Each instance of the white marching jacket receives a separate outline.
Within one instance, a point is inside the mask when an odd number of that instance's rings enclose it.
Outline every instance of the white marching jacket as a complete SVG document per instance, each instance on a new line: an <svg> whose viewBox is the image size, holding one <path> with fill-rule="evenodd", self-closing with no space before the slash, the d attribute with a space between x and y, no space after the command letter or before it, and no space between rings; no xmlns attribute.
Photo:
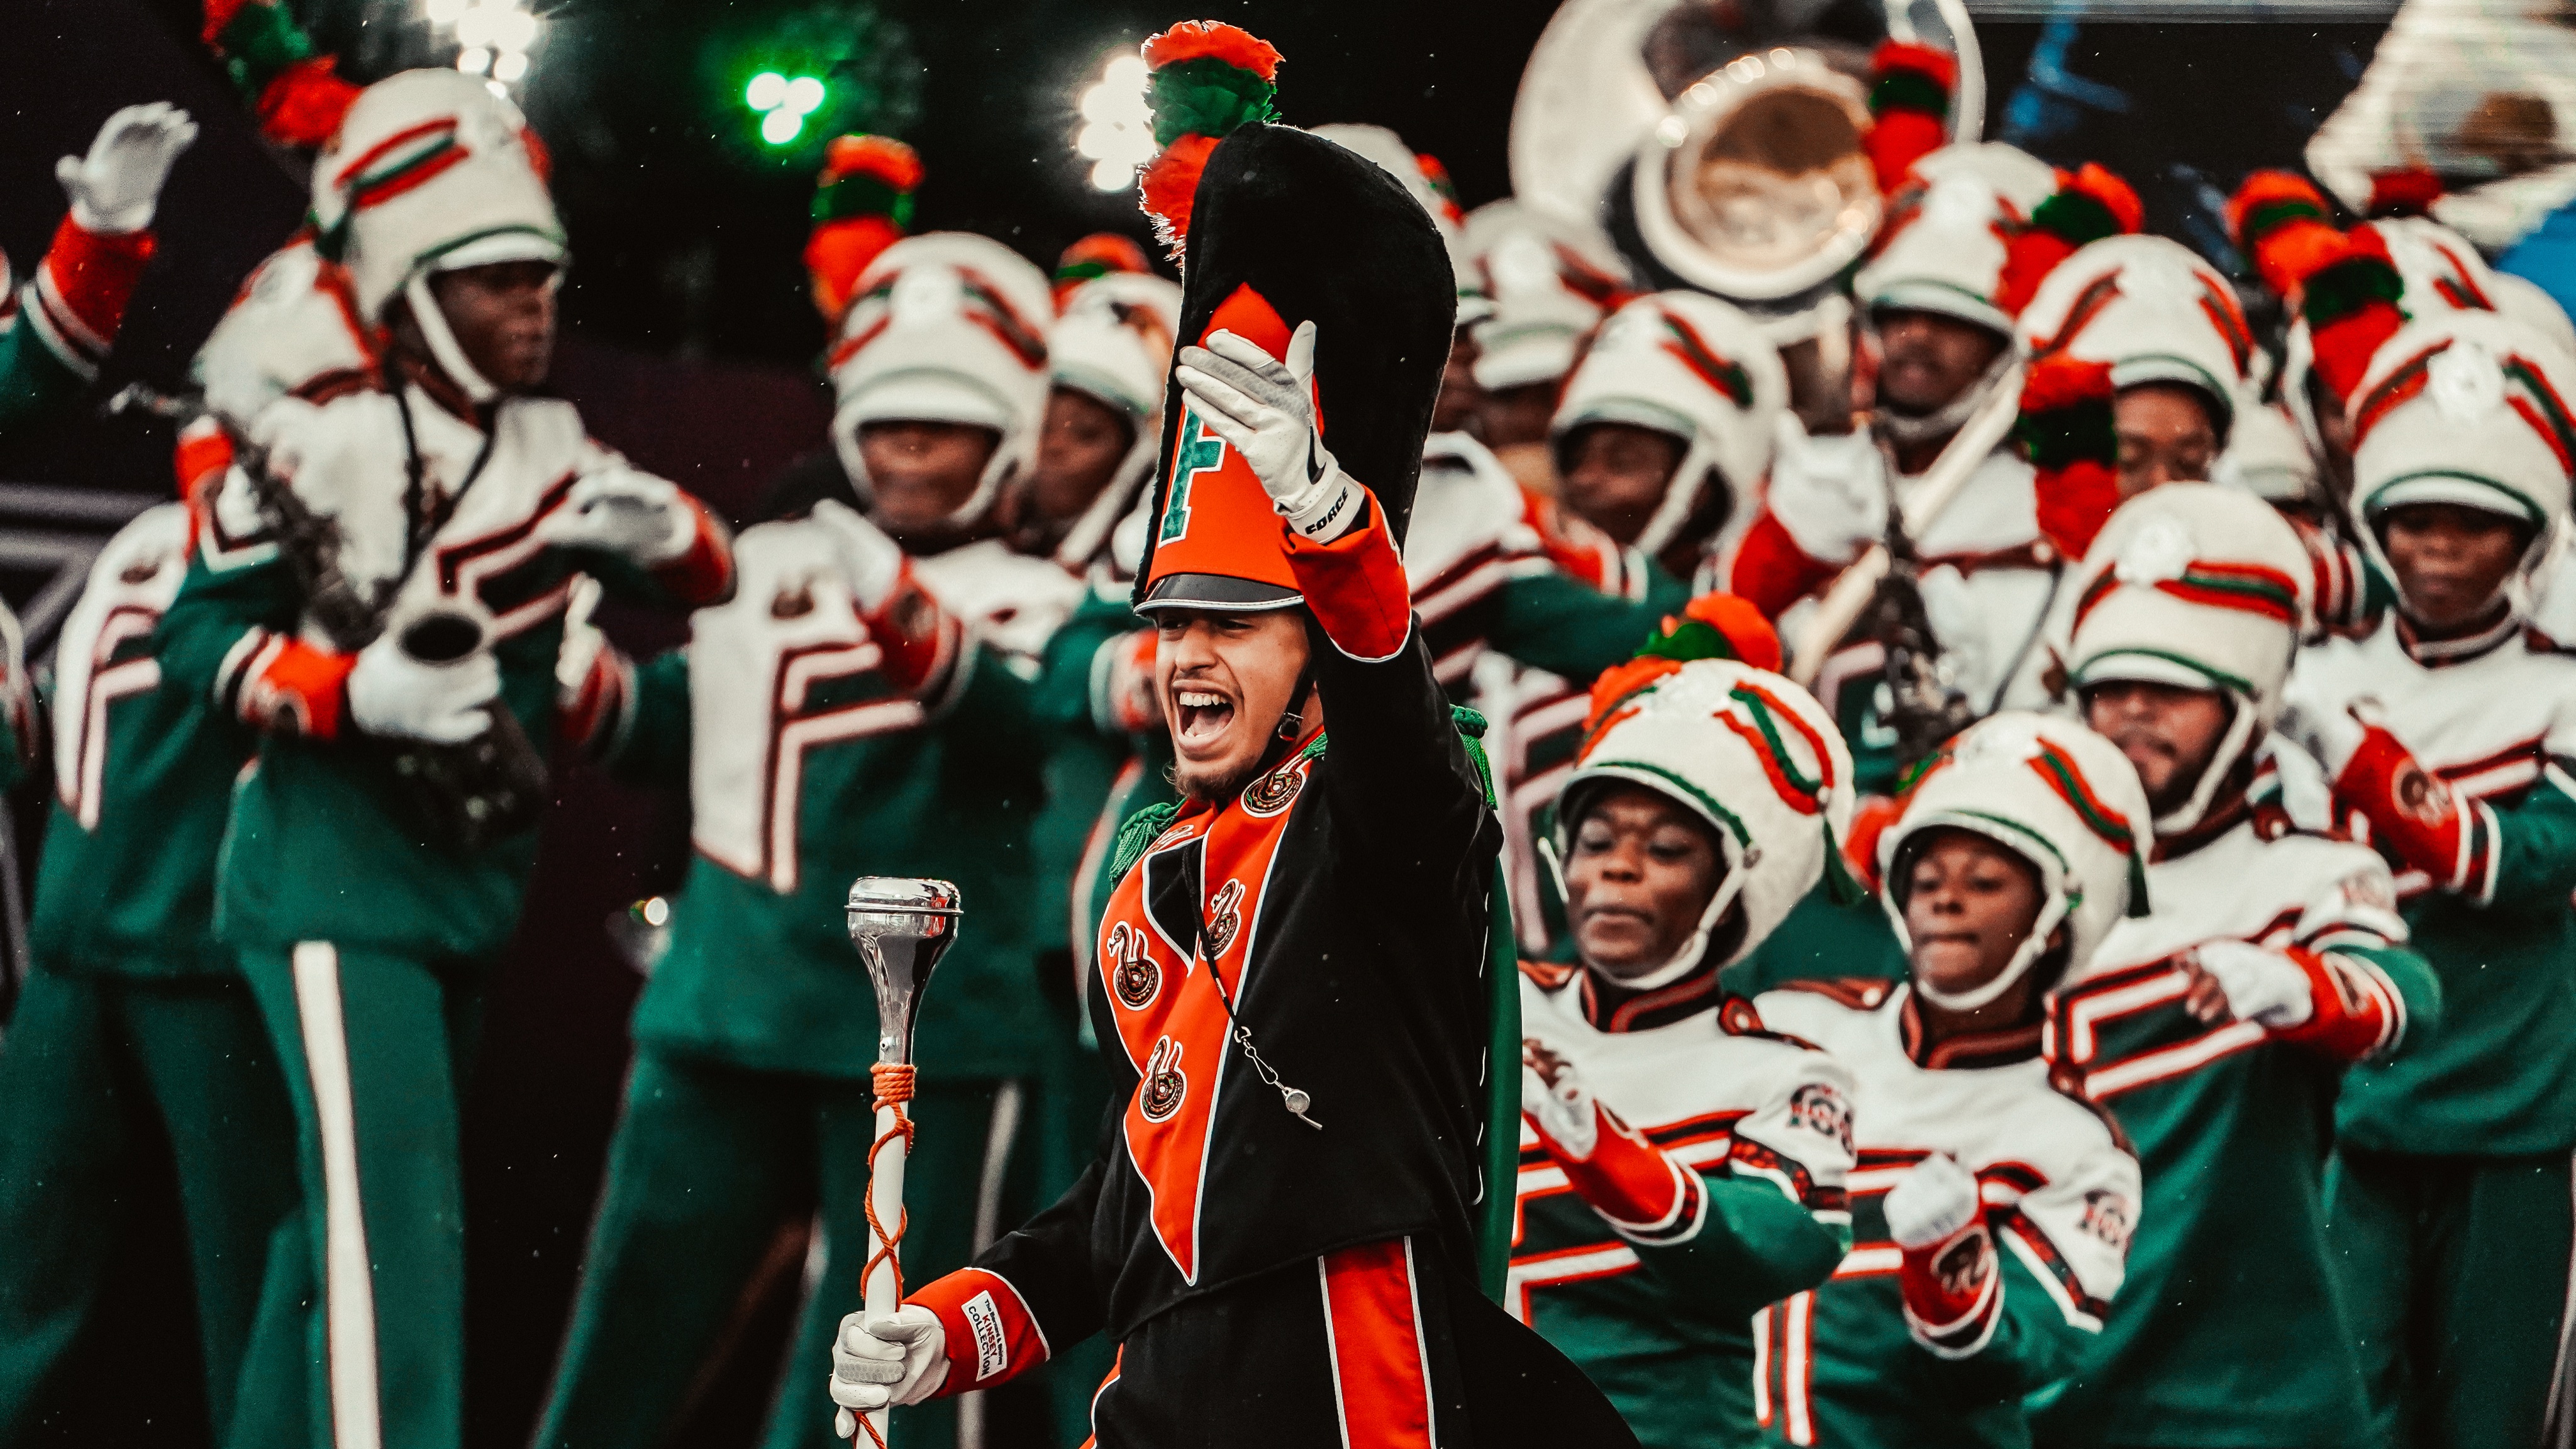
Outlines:
<svg viewBox="0 0 2576 1449"><path fill-rule="evenodd" d="M798 889L797 829L801 786L793 764L813 746L918 728L940 717L970 680L976 653L998 651L1003 665L1033 676L1039 649L1080 599L1082 583L1049 561L1012 554L996 541L911 560L915 580L964 625L958 657L935 670L925 693L891 693L827 709L816 707L818 690L874 672L883 659L840 568L830 529L805 518L754 525L734 540L739 584L731 600L693 613L687 656L692 721L690 775L693 844L705 856L784 895Z"/></svg>
<svg viewBox="0 0 2576 1449"><path fill-rule="evenodd" d="M372 359L346 295L330 283L310 239L298 239L260 262L198 352L191 369L211 412L239 424L256 417L267 405L321 374L368 367Z"/></svg>
<svg viewBox="0 0 2576 1449"><path fill-rule="evenodd" d="M1816 1044L1853 1075L1856 1166L1846 1184L1855 1207L1882 1197L1914 1164L1934 1153L1948 1153L1978 1178L1983 1203L2000 1245L2018 1258L2072 1325L2095 1332L2125 1276L2125 1251L2142 1196L2140 1168L2101 1113L2054 1088L2034 1042L2025 1054L1987 1066L1946 1060L1935 1047L1924 1063L1907 1046L1904 1007L1910 988L1901 982L1817 982L1764 993L1754 1001L1767 1027ZM1902 1264L1895 1242L1856 1239L1836 1278L1893 1276Z"/></svg>
<svg viewBox="0 0 2576 1449"><path fill-rule="evenodd" d="M1408 532L1401 553L1420 627L1435 646L1434 669L1444 687L1455 687L1469 677L1487 642L1480 633L1471 637L1442 627L1511 579L1552 571L1519 484L1486 447L1461 431L1428 435Z"/></svg>
<svg viewBox="0 0 2576 1449"><path fill-rule="evenodd" d="M535 524L563 505L577 481L594 473L630 471L622 457L591 439L572 403L544 397L509 398L494 406L489 435L408 383L399 402L395 393L359 387L322 398L286 397L267 408L252 425L252 439L267 448L270 472L316 513L336 521L342 537L338 560L342 573L364 594L386 580L402 579L388 617L446 607L483 619L494 644L561 616L575 576L524 597L512 576L552 546L536 536ZM251 480L236 467L219 487L202 544L208 563L219 570L263 561L275 555ZM455 498L453 510L407 575L405 410L421 461L426 496ZM343 647L316 634L305 641L324 647Z"/></svg>
<svg viewBox="0 0 2576 1449"><path fill-rule="evenodd" d="M2451 881L2436 881L2413 869L2394 878L2401 901L2434 888L2454 889L2471 905L2491 904L2502 849L2498 822L2486 800L2535 787L2576 798L2576 781L2554 761L2576 757L2576 657L2537 648L2515 631L2484 653L2429 668L2405 651L2392 616L2363 640L2332 638L2303 650L2288 687L2316 710L2339 713L2364 696L2376 701L2387 728L2425 768L2461 795L2470 827L2462 832L2462 856Z"/></svg>
<svg viewBox="0 0 2576 1449"><path fill-rule="evenodd" d="M2163 960L2208 941L2241 941L2276 950L2295 946L2322 954L2344 947L2379 949L2402 945L2408 938L2389 868L2375 851L2341 838L2295 831L2267 840L2250 817L2189 852L2148 867L2152 914L2119 922L2084 969L2070 973L2070 983ZM2403 1036L2407 1013L2402 995L2377 967L2360 956L2338 956L2346 984L2380 998L2394 1028L2381 1050L2392 1049ZM2260 1044L2267 1034L2259 1023L2233 1021L2189 1049L2219 1055ZM2100 1098L2138 1084L2122 1077L2154 1078L2159 1066L2151 1057L2107 1069L2098 1080L2088 1077L2088 1090ZM2296 749L2276 739L2268 743L2275 752ZM2213 1057L2194 1056L2192 1068Z"/></svg>
<svg viewBox="0 0 2576 1449"><path fill-rule="evenodd" d="M108 750L108 712L117 701L158 688L161 676L159 660L148 655L112 662L119 648L138 637L149 637L175 597L188 571L191 527L186 506L173 501L144 510L108 540L91 567L85 589L66 617L57 640L51 709L56 792L63 807L86 831L98 828ZM13 642L17 631L11 619L6 632Z"/></svg>
<svg viewBox="0 0 2576 1449"><path fill-rule="evenodd" d="M1603 1033L1588 1022L1576 997L1584 988L1580 968L1525 967L1520 982L1523 1034L1565 1059L1604 1105L1679 1162L1705 1171L1725 1163L1736 1177L1767 1180L1821 1221L1840 1224L1848 1215L1817 1200L1836 1196L1853 1168L1850 1113L1854 1074L1829 1052L1763 1032L1731 1032L1725 1026L1712 982L1712 1008L1659 1026ZM1517 1191L1524 1211L1534 1198L1571 1189L1563 1169L1546 1158L1533 1126L1523 1117L1519 1138L1523 1151ZM1507 1304L1522 1313L1527 1290L1550 1281L1532 1276L1568 1266L1543 1261L1516 1265ZM1583 1276L1634 1270L1639 1260L1625 1245L1605 1248ZM1554 984L1532 979L1533 970L1544 972Z"/></svg>

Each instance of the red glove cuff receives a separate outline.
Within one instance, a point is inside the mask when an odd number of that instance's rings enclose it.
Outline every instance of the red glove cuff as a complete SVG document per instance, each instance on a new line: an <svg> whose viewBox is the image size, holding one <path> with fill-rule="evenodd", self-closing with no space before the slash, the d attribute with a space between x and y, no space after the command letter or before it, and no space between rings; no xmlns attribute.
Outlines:
<svg viewBox="0 0 2576 1449"><path fill-rule="evenodd" d="M972 1266L941 1277L909 1296L906 1303L930 1309L942 1323L949 1372L934 1398L998 1385L1047 1360L1050 1350L1041 1327L1015 1287L1002 1276Z"/></svg>
<svg viewBox="0 0 2576 1449"><path fill-rule="evenodd" d="M2468 816L2450 785L2427 771L2395 736L2373 724L2334 784L2335 793L2369 822L2372 838L2410 868L2424 872L2440 887L2455 890L2484 871L2470 859Z"/></svg>
<svg viewBox="0 0 2576 1449"><path fill-rule="evenodd" d="M1652 1145L1611 1112L1596 1104L1596 1144L1590 1157L1576 1161L1543 1131L1539 1134L1576 1192L1625 1237L1663 1245L1695 1237L1706 1214L1706 1187L1698 1172Z"/></svg>
<svg viewBox="0 0 2576 1449"><path fill-rule="evenodd" d="M1747 600L1766 618L1773 620L1835 575L1836 567L1805 554L1783 524L1767 509L1759 514L1734 553L1725 586L1727 591Z"/></svg>
<svg viewBox="0 0 2576 1449"><path fill-rule="evenodd" d="M2001 1263L1992 1233L1980 1217L1938 1243L1903 1249L1899 1277L1903 1311L1914 1338L1937 1355L1954 1358L1971 1355L1986 1345L2000 1320L2002 1305Z"/></svg>
<svg viewBox="0 0 2576 1449"><path fill-rule="evenodd" d="M234 705L240 718L257 728L327 741L336 739L345 715L348 678L355 665L355 656L332 652L262 630L254 630L236 644L233 654L240 667L227 671L237 680Z"/></svg>
<svg viewBox="0 0 2576 1449"><path fill-rule="evenodd" d="M964 645L963 625L920 586L907 559L900 578L882 606L864 617L872 638L884 653L880 671L897 689L907 693L932 693L954 668Z"/></svg>
<svg viewBox="0 0 2576 1449"><path fill-rule="evenodd" d="M559 702L557 721L559 735L567 745L593 759L602 754L618 730L632 692L632 664L614 645L602 646L581 683L570 698Z"/></svg>
<svg viewBox="0 0 2576 1449"><path fill-rule="evenodd" d="M694 532L688 548L676 558L653 568L653 577L681 603L693 608L721 602L732 594L734 583L733 559L722 528L696 499L683 496L682 504L691 511Z"/></svg>
<svg viewBox="0 0 2576 1449"><path fill-rule="evenodd" d="M2282 951L2308 976L2313 1010L2307 1022L2275 1033L2283 1040L2308 1046L2337 1061L2358 1062L2380 1055L2395 1044L2403 1029L2403 1006L2386 980L2366 965L2340 956L2320 955L2304 948L2290 947Z"/></svg>

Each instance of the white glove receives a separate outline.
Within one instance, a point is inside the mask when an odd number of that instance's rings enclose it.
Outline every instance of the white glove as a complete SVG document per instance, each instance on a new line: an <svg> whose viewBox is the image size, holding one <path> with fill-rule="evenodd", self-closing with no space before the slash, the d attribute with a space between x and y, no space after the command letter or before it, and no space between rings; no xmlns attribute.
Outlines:
<svg viewBox="0 0 2576 1449"><path fill-rule="evenodd" d="M2335 708L2295 677L2283 692L2281 709L2273 730L2302 748L2322 767L2329 782L2339 779L2364 741L2369 726L2379 722L2382 712L2377 699L2366 696L2354 700L2345 708Z"/></svg>
<svg viewBox="0 0 2576 1449"><path fill-rule="evenodd" d="M159 194L176 159L195 139L199 130L186 112L163 101L122 108L109 117L94 139L85 157L62 156L54 172L69 198L73 220L83 229L100 234L123 234L141 230L151 225Z"/></svg>
<svg viewBox="0 0 2576 1449"><path fill-rule="evenodd" d="M1849 562L1886 535L1890 506L1884 458L1870 433L1811 436L1786 413L1777 420L1775 454L1765 506L1803 553L1826 564Z"/></svg>
<svg viewBox="0 0 2576 1449"><path fill-rule="evenodd" d="M2286 955L2241 941L2215 940L2201 944L2193 951L2193 959L2222 988L2233 1016L2275 1029L2287 1029L2306 1023L2315 1011L2308 975Z"/></svg>
<svg viewBox="0 0 2576 1449"><path fill-rule="evenodd" d="M697 516L675 483L627 468L592 473L575 483L564 506L548 515L535 531L542 541L562 547L592 549L619 555L649 569L683 556L696 537Z"/></svg>
<svg viewBox="0 0 2576 1449"><path fill-rule="evenodd" d="M441 663L426 663L404 650L391 630L361 650L346 682L350 721L369 734L455 744L475 738L489 728L492 720L484 708L498 696L501 682L497 664L489 650L480 648L460 659Z"/></svg>
<svg viewBox="0 0 2576 1449"><path fill-rule="evenodd" d="M824 499L814 504L809 517L830 532L836 559L861 609L872 614L881 609L901 581L905 556L900 545L864 515L835 499Z"/></svg>
<svg viewBox="0 0 2576 1449"><path fill-rule="evenodd" d="M569 704L578 698L607 644L606 636L591 619L603 592L596 578L580 574L573 583L563 622L563 635L555 670L559 702Z"/></svg>
<svg viewBox="0 0 2576 1449"><path fill-rule="evenodd" d="M833 1370L829 1385L830 1396L839 1409L835 1417L835 1432L845 1439L857 1430L853 1412L918 1403L938 1391L947 1376L944 1327L929 1308L906 1304L893 1313L870 1316L857 1312L844 1317L832 1348Z"/></svg>
<svg viewBox="0 0 2576 1449"><path fill-rule="evenodd" d="M1577 1071L1552 1053L1525 1051L1525 1067L1522 1080L1522 1107L1537 1129L1574 1161L1587 1161L1598 1145L1598 1116L1594 1094ZM1553 1081L1542 1075L1542 1069L1553 1073Z"/></svg>
<svg viewBox="0 0 2576 1449"><path fill-rule="evenodd" d="M1207 346L1182 348L1174 374L1192 409L1250 466L1278 511L1301 536L1330 540L1346 530L1358 510L1361 490L1338 466L1318 434L1311 387L1316 328L1311 320L1300 324L1290 339L1285 361L1274 359L1253 342L1226 330L1210 335Z"/></svg>
<svg viewBox="0 0 2576 1449"><path fill-rule="evenodd" d="M1916 1164L1897 1180L1884 1199L1883 1211L1890 1235L1901 1248L1918 1248L1940 1243L1966 1227L1980 1212L1981 1196L1977 1179L1948 1154L1935 1153Z"/></svg>

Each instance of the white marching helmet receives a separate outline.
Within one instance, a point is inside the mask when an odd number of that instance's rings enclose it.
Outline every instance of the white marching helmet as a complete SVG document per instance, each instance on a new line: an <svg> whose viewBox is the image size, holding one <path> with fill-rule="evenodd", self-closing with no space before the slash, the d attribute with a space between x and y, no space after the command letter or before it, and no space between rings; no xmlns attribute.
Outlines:
<svg viewBox="0 0 2576 1449"><path fill-rule="evenodd" d="M1854 296L1864 310L1899 309L1939 313L2010 335L2015 321L1996 302L2007 257L2006 241L1998 223L2026 218L2059 188L2054 168L2018 149L1997 141L1944 146L1915 162L1913 170L1922 190L1902 192L1875 254L1854 276Z"/></svg>
<svg viewBox="0 0 2576 1449"><path fill-rule="evenodd" d="M1508 198L1482 205L1467 216L1465 245L1493 306L1493 314L1474 326L1478 355L1473 374L1488 392L1557 381L1570 371L1583 340L1598 326L1610 301L1636 290L1628 264L1598 227L1561 218Z"/></svg>
<svg viewBox="0 0 2576 1449"><path fill-rule="evenodd" d="M1685 446L1671 483L1635 546L1649 556L1660 550L1690 517L1703 477L1713 469L1740 506L1754 497L1770 467L1779 418L1785 415L1788 398L1786 374L1775 348L1750 316L1730 304L1694 291L1657 292L1630 302L1611 316L1568 381L1550 427L1551 441L1561 449L1575 431L1593 423L1623 423L1674 436Z"/></svg>
<svg viewBox="0 0 2576 1449"><path fill-rule="evenodd" d="M1749 956L1829 870L1842 870L1838 841L1847 836L1855 800L1851 754L1828 713L1810 694L1784 677L1731 661L1702 658L1681 664L1615 704L1605 726L1595 729L1558 794L1569 805L1585 787L1607 781L1632 784L1663 794L1707 824L1719 845L1724 872L1694 933L1671 961L1628 985L1646 990L1679 979L1697 967L1728 908L1741 904L1746 928L1722 967ZM1567 857L1578 820L1561 804L1556 828L1558 856Z"/></svg>
<svg viewBox="0 0 2576 1449"><path fill-rule="evenodd" d="M2317 458L2296 421L2283 404L2249 405L2239 414L2229 431L2225 448L2212 468L2212 482L2242 490L2277 507L2315 504L2323 497Z"/></svg>
<svg viewBox="0 0 2576 1449"><path fill-rule="evenodd" d="M1074 524L1057 551L1058 560L1077 568L1093 559L1120 518L1131 508L1157 454L1166 376L1178 329L1182 297L1180 286L1154 275L1114 272L1088 281L1071 291L1047 340L1053 386L1080 392L1122 415L1131 430L1131 446L1101 493Z"/></svg>
<svg viewBox="0 0 2576 1449"><path fill-rule="evenodd" d="M870 423L901 421L952 423L987 429L999 440L974 493L950 518L970 524L990 510L1005 483L1034 462L1050 384L1046 331L1055 312L1047 279L1035 266L998 241L968 233L934 232L907 238L887 248L861 273L828 360L836 404L831 433L845 470L862 501L873 497L859 443L861 429Z"/></svg>
<svg viewBox="0 0 2576 1449"><path fill-rule="evenodd" d="M312 176L312 213L323 251L347 263L360 315L376 325L395 296L404 296L438 364L475 402L489 401L497 392L463 355L426 285L430 274L512 261L540 261L561 267L569 252L544 176L542 154L517 108L477 78L451 69L419 69L399 73L366 88L351 104L338 130L316 158Z"/></svg>
<svg viewBox="0 0 2576 1449"><path fill-rule="evenodd" d="M1476 274L1454 202L1436 187L1421 158L1395 131L1383 126L1359 123L1331 123L1307 128L1308 132L1363 156L1394 177L1431 217L1449 257L1458 297L1457 327L1466 327L1491 314L1491 303L1476 286Z"/></svg>
<svg viewBox="0 0 2576 1449"><path fill-rule="evenodd" d="M2533 534L2520 568L2526 579L2547 558L2570 507L2570 459L2576 457L2576 419L2567 401L2576 394L2576 361L2541 333L2498 312L2436 313L2406 325L2376 348L2346 413L2357 420L2350 505L2362 546L2386 577L2396 577L2377 536L2377 516L2411 503L2450 503L2512 517L2531 525Z"/></svg>
<svg viewBox="0 0 2576 1449"><path fill-rule="evenodd" d="M2067 975L2077 974L2124 915L2146 915L2145 853L2151 844L2141 830L2149 809L2134 770L2117 746L2072 719L2010 710L1989 717L1957 736L1906 796L1904 814L1879 839L1883 900L1901 947L1913 950L1903 911L1911 884L1901 867L1910 841L1932 829L1957 829L1981 836L2031 862L2041 878L2042 906L2029 935L1996 979L1965 993L1943 992L1917 979L1915 989L1934 1004L1956 1011L1972 1010L1997 1000L2038 963L2060 924L2068 930Z"/></svg>
<svg viewBox="0 0 2576 1449"><path fill-rule="evenodd" d="M2576 353L2576 331L2549 295L2524 279L2495 271L2467 238L2438 222L2420 216L2379 219L2354 229L2378 235L2402 283L2401 305L2409 316L2421 319L2438 312L2491 312L2515 318L2547 335L2562 351ZM2282 394L2311 447L2323 446L2306 380L2314 365L2313 341L2306 320L2294 317L2287 331Z"/></svg>
<svg viewBox="0 0 2576 1449"><path fill-rule="evenodd" d="M2076 610L2067 661L2069 683L2076 689L2128 680L2223 692L2235 703L2229 728L2186 803L2153 823L2161 835L2197 827L2223 781L2278 716L2284 684L2309 621L2312 573L2307 552L2292 527L2269 504L2245 492L2214 484L2174 483L2149 490L2119 507L2100 533L2076 575Z"/></svg>
<svg viewBox="0 0 2576 1449"><path fill-rule="evenodd" d="M2085 244L2051 271L2016 323L2016 340L2028 355L2062 354L2111 366L2114 388L2172 382L2193 388L2211 401L2215 427L2223 438L2242 403L2255 344L2227 279L2180 243L2149 235L2114 235Z"/></svg>

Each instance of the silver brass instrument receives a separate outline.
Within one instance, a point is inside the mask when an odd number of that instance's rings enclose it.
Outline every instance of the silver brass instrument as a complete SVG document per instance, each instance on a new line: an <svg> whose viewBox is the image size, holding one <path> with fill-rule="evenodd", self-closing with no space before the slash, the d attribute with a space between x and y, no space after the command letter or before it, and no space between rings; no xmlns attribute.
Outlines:
<svg viewBox="0 0 2576 1449"><path fill-rule="evenodd" d="M1861 142L1869 126L1866 50L1811 33L1823 5L1811 0L1755 0L1721 9L1705 0L1566 0L1543 33L1522 76L1511 126L1510 159L1515 195L1526 204L1606 225L1621 208L1632 210L1638 239L1657 268L1689 285L1764 311L1798 311L1869 247L1883 218L1874 176ZM1976 140L1982 133L1984 82L1975 37L1963 0L1881 0L1884 35L1950 50L1960 62L1950 119L1952 139Z"/></svg>

